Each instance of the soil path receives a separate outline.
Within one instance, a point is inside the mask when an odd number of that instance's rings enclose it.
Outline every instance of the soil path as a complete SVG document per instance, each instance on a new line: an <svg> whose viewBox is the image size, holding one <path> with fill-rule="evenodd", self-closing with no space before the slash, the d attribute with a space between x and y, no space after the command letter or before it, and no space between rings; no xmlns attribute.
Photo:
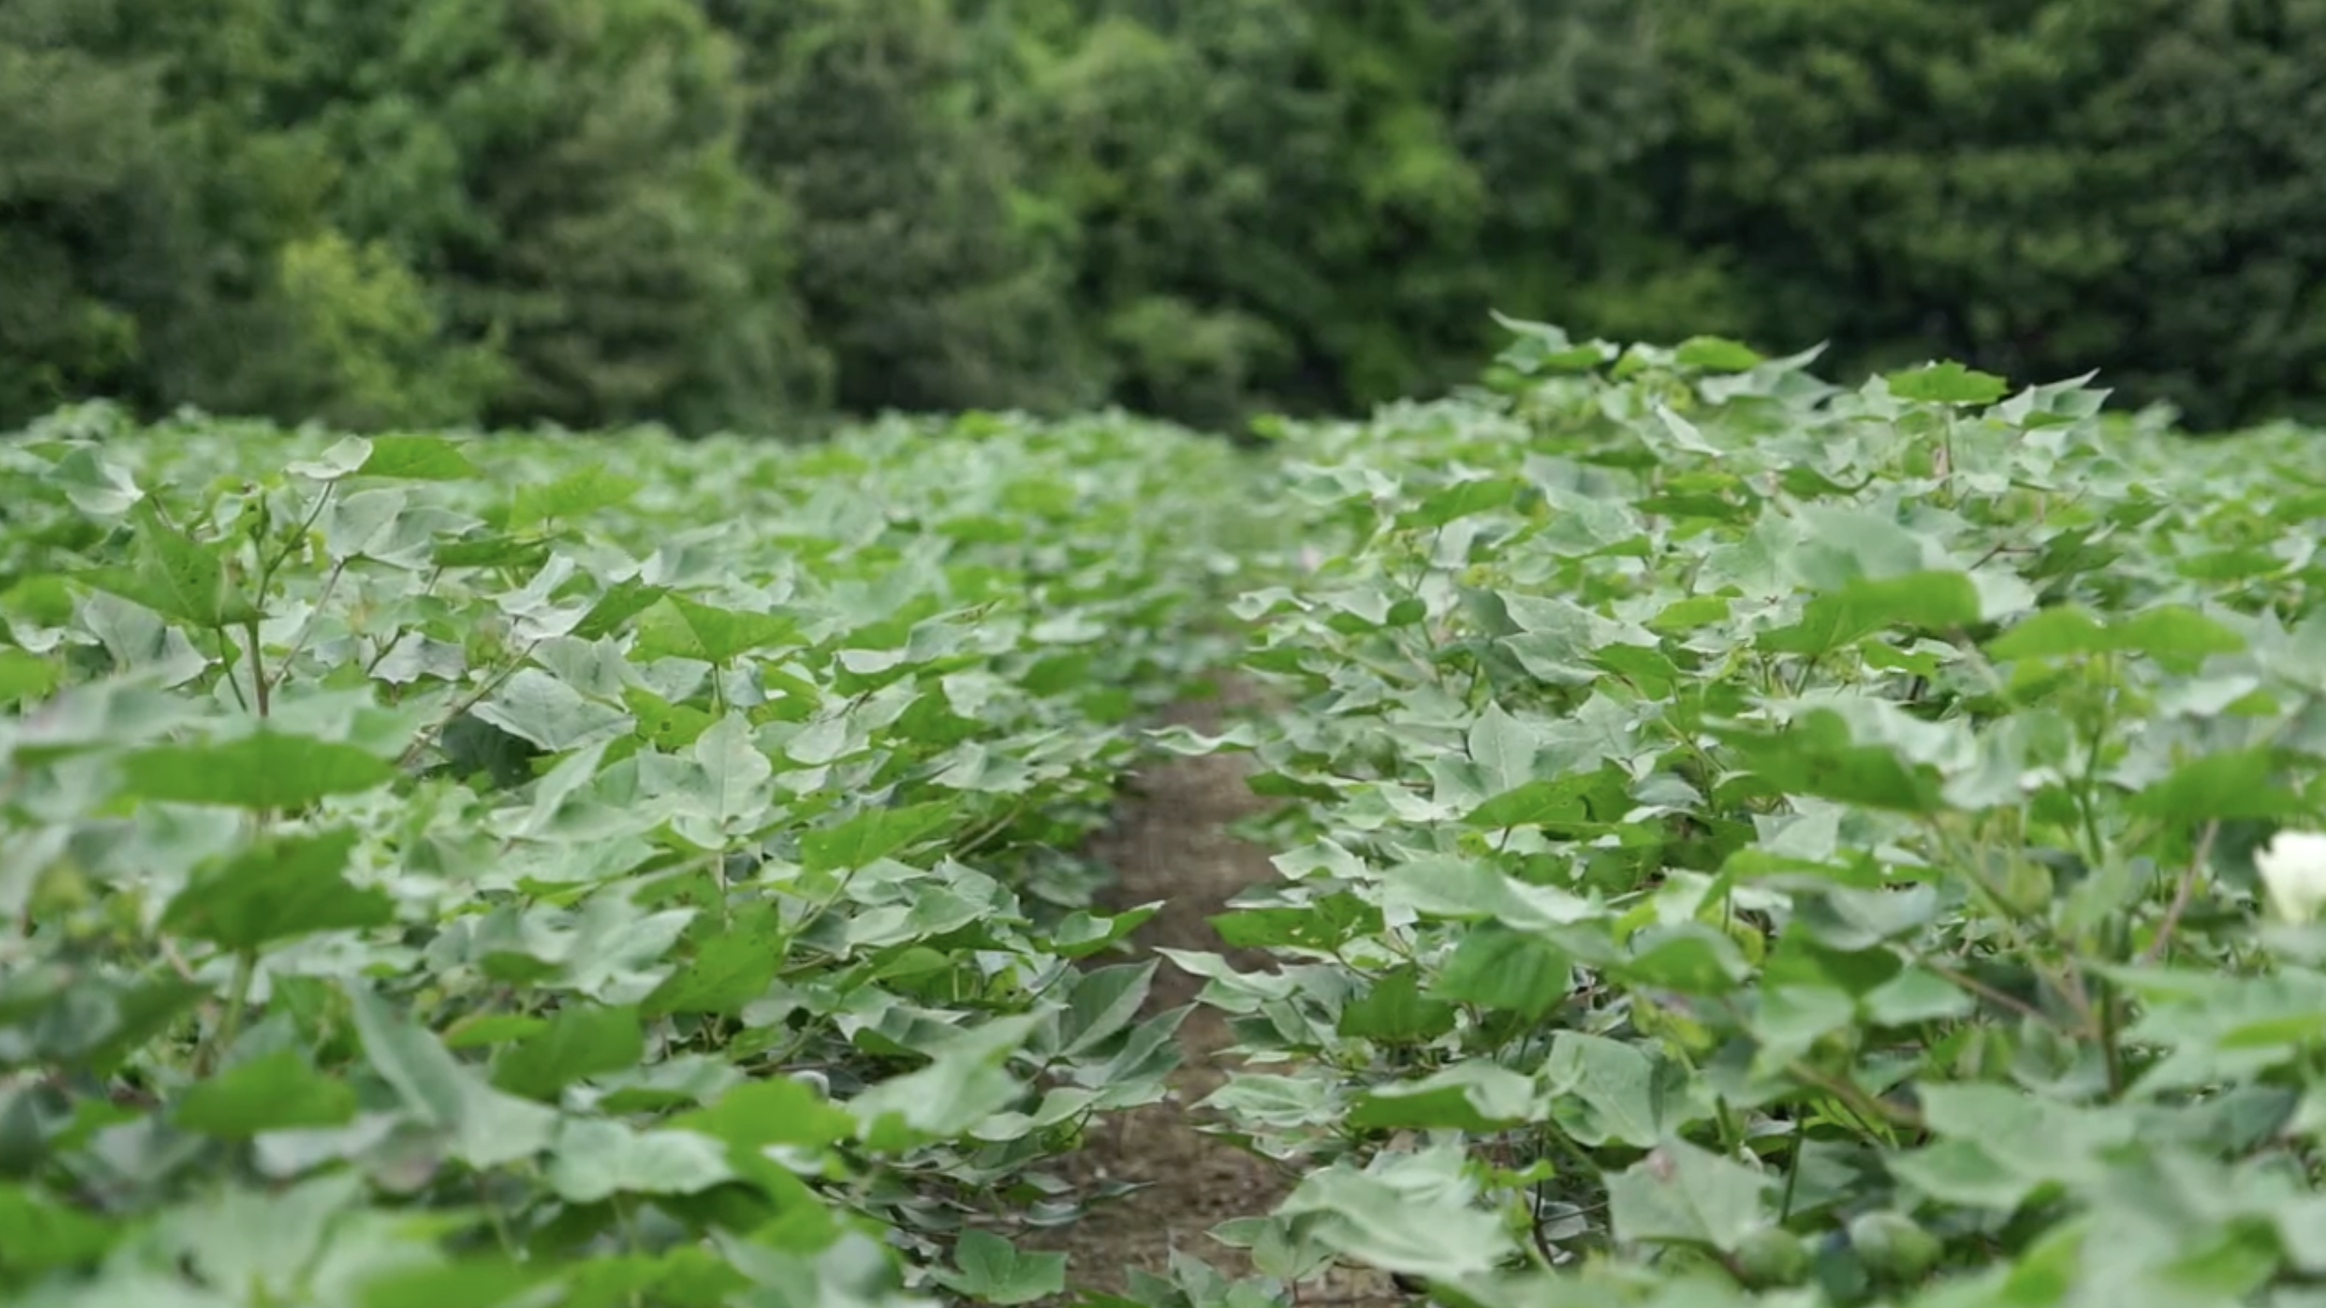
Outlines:
<svg viewBox="0 0 2326 1308"><path fill-rule="evenodd" d="M1189 1115L1223 1081L1234 1060L1223 1053L1232 1040L1218 1012L1197 1007L1179 1030L1184 1056L1170 1097L1093 1131L1084 1149L1067 1162L1068 1174L1080 1185L1129 1180L1147 1188L1097 1207L1074 1225L1026 1239L1029 1246L1067 1252L1069 1288L1119 1293L1131 1267L1164 1275L1174 1250L1200 1258L1233 1279L1255 1274L1244 1252L1210 1238L1208 1230L1228 1218L1268 1213L1298 1180L1273 1164L1197 1131ZM1115 868L1116 880L1104 899L1112 910L1163 900L1165 906L1132 938L1143 952L1156 946L1220 953L1223 945L1207 921L1244 888L1276 875L1265 851L1229 835L1224 828L1261 806L1246 784L1246 759L1232 756L1169 759L1137 775L1113 827L1095 842L1094 853ZM1302 1305L1406 1305L1412 1298L1393 1289L1385 1276L1338 1270L1297 1287ZM1224 711L1253 702L1244 684L1226 680L1220 699L1184 703L1167 719L1210 734L1221 730ZM1158 968L1146 1010L1150 1014L1193 1002L1203 983L1165 960ZM1239 969L1263 966L1266 959L1228 952Z"/></svg>

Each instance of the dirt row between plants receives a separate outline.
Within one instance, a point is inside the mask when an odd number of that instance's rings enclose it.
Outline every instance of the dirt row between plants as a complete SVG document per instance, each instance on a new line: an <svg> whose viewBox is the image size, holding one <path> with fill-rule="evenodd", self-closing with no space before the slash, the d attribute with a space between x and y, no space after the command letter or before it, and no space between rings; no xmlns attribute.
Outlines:
<svg viewBox="0 0 2326 1308"><path fill-rule="evenodd" d="M1082 1188L1128 1180L1146 1188L1099 1206L1072 1226L1026 1235L1025 1247L1069 1253L1068 1288L1121 1293L1129 1268L1164 1275L1174 1250L1207 1261L1231 1279L1255 1274L1244 1252L1209 1237L1208 1230L1229 1218L1266 1214L1300 1179L1280 1167L1196 1130L1197 1105L1224 1081L1233 1064L1228 1028L1216 1010L1198 1007L1179 1029L1184 1058L1170 1097L1095 1129L1082 1151L1067 1161L1067 1174ZM1116 821L1092 851L1116 870L1107 906L1117 910L1162 900L1164 906L1133 938L1137 946L1221 952L1222 943L1207 921L1247 886L1276 875L1266 852L1229 834L1226 828L1262 805L1248 788L1243 755L1204 758L1173 757L1136 775ZM1339 1269L1295 1287L1299 1304L1363 1306L1411 1303L1385 1275ZM1247 687L1227 681L1220 699L1184 702L1167 719L1209 734L1221 730L1225 710L1251 703ZM1146 1008L1150 1014L1193 1002L1203 983L1164 960L1158 968ZM1237 966L1250 969L1263 961L1230 953Z"/></svg>

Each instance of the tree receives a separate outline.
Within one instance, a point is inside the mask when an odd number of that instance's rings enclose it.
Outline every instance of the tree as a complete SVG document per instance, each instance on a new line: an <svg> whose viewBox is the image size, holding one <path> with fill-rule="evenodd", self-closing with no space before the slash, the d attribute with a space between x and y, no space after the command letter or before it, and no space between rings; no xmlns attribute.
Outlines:
<svg viewBox="0 0 2326 1308"><path fill-rule="evenodd" d="M709 12L748 52L749 117L740 152L746 168L797 214L794 281L815 337L837 360L837 399L848 411L1079 407L1100 398L1065 290L1063 232L1044 224L1040 203L1026 191L1012 143L981 101L968 36L944 0L706 0Z"/></svg>
<svg viewBox="0 0 2326 1308"><path fill-rule="evenodd" d="M1220 424L1259 408L1338 411L1401 395L1429 393L1470 374L1494 332L1489 309L1629 325L1639 279L1667 268L1678 252L1635 234L1651 203L1631 170L1664 129L1651 47L1631 5L1599 0L1549 6L1519 0L1087 0L1080 38L1034 66L1019 118L1031 154L1048 161L1043 189L1073 212L1083 236L1079 298L1113 353L1120 395L1135 405ZM1718 287L1686 274L1657 281L1656 305L1702 311L1719 303Z"/></svg>
<svg viewBox="0 0 2326 1308"><path fill-rule="evenodd" d="M784 289L793 258L782 207L738 168L734 154L743 106L732 47L688 0L320 0L298 8L288 74L273 94L280 121L317 123L341 157L365 161L333 187L330 212L353 239L382 244L440 295L447 331L460 341L494 345L509 365L485 415L503 423L545 419L578 427L658 419L687 430L766 425L826 399L826 365Z"/></svg>
<svg viewBox="0 0 2326 1308"><path fill-rule="evenodd" d="M0 426L14 425L78 393L129 389L139 348L139 312L153 297L157 279L166 295L167 252L173 243L157 109L159 94L150 77L104 64L82 51L29 44L19 32L0 31L0 198L0 267L7 268L8 293L0 298Z"/></svg>
<svg viewBox="0 0 2326 1308"><path fill-rule="evenodd" d="M1485 212L1477 242L1449 259L1464 307L1486 303L1519 317L1560 322L1574 330L1621 340L1746 331L1757 322L1725 259L1694 247L1669 229L1658 206L1664 189L1652 162L1675 128L1677 87L1659 62L1652 14L1633 0L1571 0L1549 5L1523 0L1426 0L1441 55L1432 101L1445 118L1450 141L1479 176ZM1464 355L1489 349L1489 324L1478 324Z"/></svg>
<svg viewBox="0 0 2326 1308"><path fill-rule="evenodd" d="M149 410L186 404L218 410L353 423L460 420L474 415L492 360L441 344L430 292L383 248L356 248L330 226L324 203L338 168L312 124L273 124L262 108L282 32L273 5L254 0L29 0L0 12L0 244L16 291L0 309L0 341L14 365L0 365L0 417L14 422L65 399L104 393Z"/></svg>
<svg viewBox="0 0 2326 1308"><path fill-rule="evenodd" d="M1935 7L1908 0L1664 0L1664 58L1682 120L1654 166L1681 179L1660 217L1668 228L1736 263L1761 310L1754 335L1780 349L1831 336L1844 366L1879 366L1946 354L2025 380L2048 380L2096 368L2132 399L2172 398L2202 424L2231 423L2321 392L2326 371L2326 236L2307 218L2326 197L2326 112L2310 73L2326 55L2326 2L2252 5L2236 0L2057 0L2031 5L1984 0Z"/></svg>

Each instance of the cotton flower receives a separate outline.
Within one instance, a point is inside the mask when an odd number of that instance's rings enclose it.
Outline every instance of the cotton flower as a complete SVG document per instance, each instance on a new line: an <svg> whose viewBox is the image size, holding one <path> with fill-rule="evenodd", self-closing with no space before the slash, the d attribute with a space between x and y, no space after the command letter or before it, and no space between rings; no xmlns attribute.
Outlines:
<svg viewBox="0 0 2326 1308"><path fill-rule="evenodd" d="M2264 847L2255 852L2254 859L2272 906L2278 915L2289 922L2302 923L2314 920L2326 903L2326 833L2281 831Z"/></svg>

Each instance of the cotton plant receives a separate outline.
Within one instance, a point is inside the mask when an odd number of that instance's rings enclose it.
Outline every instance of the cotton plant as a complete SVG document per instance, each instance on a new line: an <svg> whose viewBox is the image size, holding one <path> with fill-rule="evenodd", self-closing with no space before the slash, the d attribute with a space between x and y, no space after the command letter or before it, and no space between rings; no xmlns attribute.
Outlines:
<svg viewBox="0 0 2326 1308"><path fill-rule="evenodd" d="M2293 1303L2326 1264L2325 1197L2302 1165L2326 1133L2326 984L2303 928L2326 916L2320 597L2314 436L2287 430L2201 446L2108 413L2088 379L2025 388L1946 362L1839 386L1728 341L1628 347L1512 322L1513 342L1481 396L1284 431L1288 492L1330 568L1246 598L1254 670L1289 704L1250 741L1285 879L1247 896L1221 929L1276 954L1273 970L1208 975L1253 1064L1209 1099L1224 1132L1312 1174L1254 1248L1382 1266L1469 1308L1557 1303L1878 1305ZM2250 854L2263 902L2240 901L2248 833L2279 829Z"/></svg>
<svg viewBox="0 0 2326 1308"><path fill-rule="evenodd" d="M1064 1288L1064 1256L1019 1249L1008 1203L1073 1216L1055 1164L1112 1117L1164 1099L1180 1014L1144 1011L1157 962L1114 956L1153 907L1111 914L1094 897L1104 871L1075 853L1148 747L1140 727L1221 657L1206 619L1245 560L1275 544L1227 445L1132 421L892 421L810 445L638 432L556 437L292 431L185 416L159 427L47 428L0 444L0 1300L29 1307L823 1303L841 1308L1032 1300Z"/></svg>

